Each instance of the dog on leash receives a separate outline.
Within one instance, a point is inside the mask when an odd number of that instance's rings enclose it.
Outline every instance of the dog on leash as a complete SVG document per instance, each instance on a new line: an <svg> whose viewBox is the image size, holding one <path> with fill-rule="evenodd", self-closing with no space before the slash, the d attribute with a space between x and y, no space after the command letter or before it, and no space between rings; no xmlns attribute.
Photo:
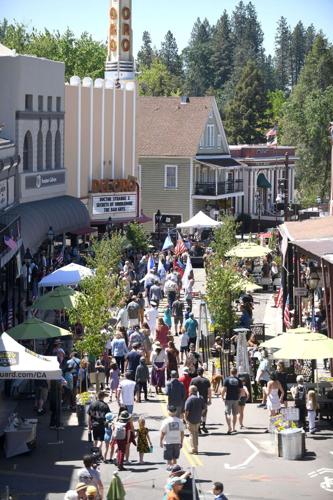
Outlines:
<svg viewBox="0 0 333 500"><path fill-rule="evenodd" d="M219 389L222 382L222 376L219 374L214 374L211 378L211 385L215 395L218 395L219 393Z"/></svg>

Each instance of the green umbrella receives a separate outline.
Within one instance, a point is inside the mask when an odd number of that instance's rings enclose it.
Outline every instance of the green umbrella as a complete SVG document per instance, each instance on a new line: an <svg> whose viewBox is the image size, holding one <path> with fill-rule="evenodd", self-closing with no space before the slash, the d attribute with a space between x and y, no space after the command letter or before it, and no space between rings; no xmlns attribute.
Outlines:
<svg viewBox="0 0 333 500"><path fill-rule="evenodd" d="M321 340L327 338L324 335L307 331L307 333L303 333L303 331L298 332L290 330L287 332L272 338L260 344L260 347L279 349L286 348L290 346L297 346L302 344L302 342L307 341L310 336L312 340L317 339Z"/></svg>
<svg viewBox="0 0 333 500"><path fill-rule="evenodd" d="M247 279L242 277L231 287L236 290L241 289L241 290L247 292L245 293L250 293L261 290L262 286L252 282Z"/></svg>
<svg viewBox="0 0 333 500"><path fill-rule="evenodd" d="M70 288L61 286L48 293L40 297L33 303L32 308L42 310L55 310L70 309L75 307L78 299L82 294Z"/></svg>
<svg viewBox="0 0 333 500"><path fill-rule="evenodd" d="M249 258L254 258L263 257L272 252L272 251L269 247L265 247L252 242L242 242L237 245L230 250L226 253L226 257Z"/></svg>
<svg viewBox="0 0 333 500"><path fill-rule="evenodd" d="M333 358L333 340L323 335L317 334L305 334L301 342L293 342L277 351L273 355L273 359L296 359L315 360L329 358Z"/></svg>
<svg viewBox="0 0 333 500"><path fill-rule="evenodd" d="M16 326L12 328L7 332L10 336L16 340L39 340L64 336L73 335L67 330L59 327L36 318L31 318Z"/></svg>
<svg viewBox="0 0 333 500"><path fill-rule="evenodd" d="M113 476L107 495L107 500L124 500L125 498L126 493L121 480L117 472L113 472Z"/></svg>

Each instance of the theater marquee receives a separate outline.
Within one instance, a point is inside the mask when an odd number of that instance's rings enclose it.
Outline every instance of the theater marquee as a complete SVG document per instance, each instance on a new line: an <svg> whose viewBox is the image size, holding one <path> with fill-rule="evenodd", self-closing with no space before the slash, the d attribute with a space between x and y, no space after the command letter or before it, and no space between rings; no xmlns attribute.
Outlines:
<svg viewBox="0 0 333 500"><path fill-rule="evenodd" d="M92 216L101 216L102 219L106 216L110 216L113 218L129 218L137 216L137 193L120 193L118 194L95 196L92 197Z"/></svg>

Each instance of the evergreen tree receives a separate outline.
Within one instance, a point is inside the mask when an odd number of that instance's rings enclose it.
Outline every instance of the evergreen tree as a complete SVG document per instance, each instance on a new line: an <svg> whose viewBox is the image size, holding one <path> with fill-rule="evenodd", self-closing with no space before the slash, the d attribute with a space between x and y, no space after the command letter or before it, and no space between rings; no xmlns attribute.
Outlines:
<svg viewBox="0 0 333 500"><path fill-rule="evenodd" d="M277 77L274 65L273 59L271 55L268 55L268 56L264 58L264 63L263 61L262 69L265 85L266 90L271 91L275 90L277 85L276 81Z"/></svg>
<svg viewBox="0 0 333 500"><path fill-rule="evenodd" d="M147 30L143 32L142 41L143 43L141 48L138 52L137 57L137 66L140 71L142 67L149 68L151 67L154 57L154 52L152 46L152 42L150 34Z"/></svg>
<svg viewBox="0 0 333 500"><path fill-rule="evenodd" d="M300 20L295 27L291 35L290 56L290 80L292 88L297 82L300 72L304 64L305 54L305 33L304 26Z"/></svg>
<svg viewBox="0 0 333 500"><path fill-rule="evenodd" d="M177 92L177 88L175 88L174 84L174 80L172 76L163 62L156 58L155 58L151 64L150 68L142 67L138 78L139 90L139 95L154 96L169 96Z"/></svg>
<svg viewBox="0 0 333 500"><path fill-rule="evenodd" d="M212 81L211 59L212 51L212 46L211 42L212 38L212 29L207 19L205 19L202 23L199 17L192 30L189 46L183 51L183 55L185 67L185 78L184 89L186 93L195 96L204 96L207 90L211 85Z"/></svg>
<svg viewBox="0 0 333 500"><path fill-rule="evenodd" d="M281 17L278 22L277 30L275 40L275 66L277 78L277 87L285 92L289 87L290 81L289 72L290 50L290 29L287 22L286 18Z"/></svg>
<svg viewBox="0 0 333 500"><path fill-rule="evenodd" d="M161 44L161 49L159 55L160 58L171 74L176 76L180 76L182 72L182 63L181 58L178 52L178 48L176 40L172 32L169 30L165 36L164 40Z"/></svg>
<svg viewBox="0 0 333 500"><path fill-rule="evenodd" d="M233 68L233 47L231 27L229 17L227 12L225 9L222 15L216 25L212 39L212 56L211 60L214 73L214 78L213 85L215 89L221 89L230 78Z"/></svg>
<svg viewBox="0 0 333 500"><path fill-rule="evenodd" d="M314 27L312 23L311 25L309 25L305 32L305 55L307 55L311 50L316 36L316 32Z"/></svg>
<svg viewBox="0 0 333 500"><path fill-rule="evenodd" d="M267 126L264 120L264 116L267 105L267 101L264 83L261 71L253 61L249 61L244 68L240 79L236 87L234 98L226 105L224 122L229 142L235 144L242 143L254 144L265 140L264 132Z"/></svg>

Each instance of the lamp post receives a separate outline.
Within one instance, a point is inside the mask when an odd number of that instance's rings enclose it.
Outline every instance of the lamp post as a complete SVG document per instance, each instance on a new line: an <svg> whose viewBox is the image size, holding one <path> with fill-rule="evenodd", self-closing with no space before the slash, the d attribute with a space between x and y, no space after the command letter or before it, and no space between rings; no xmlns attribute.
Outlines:
<svg viewBox="0 0 333 500"><path fill-rule="evenodd" d="M307 282L308 286L312 293L312 320L314 316L314 293L317 288L320 281L320 278L312 262L309 265L310 273L307 279Z"/></svg>
<svg viewBox="0 0 333 500"><path fill-rule="evenodd" d="M285 188L284 195L285 193L284 202L284 220L285 222L289 220L289 155L287 152L285 155Z"/></svg>
<svg viewBox="0 0 333 500"><path fill-rule="evenodd" d="M108 221L106 225L106 229L108 234L108 237L109 239L112 232L113 224L112 225L112 220L111 215L108 219Z"/></svg>
<svg viewBox="0 0 333 500"><path fill-rule="evenodd" d="M160 243L161 237L161 225L162 215L160 210L158 209L156 213L155 218L157 226L158 236L158 243Z"/></svg>
<svg viewBox="0 0 333 500"><path fill-rule="evenodd" d="M24 260L26 267L26 307L28 307L29 301L29 279L30 269L30 265L32 261L32 256L29 249L28 247L24 255Z"/></svg>
<svg viewBox="0 0 333 500"><path fill-rule="evenodd" d="M260 192L257 192L255 196L257 205L258 213L258 233L260 236L261 228L261 211L262 205L261 196Z"/></svg>
<svg viewBox="0 0 333 500"><path fill-rule="evenodd" d="M47 234L48 240L48 248L49 264L49 268L51 265L51 261L52 249L54 238L54 232L52 226L50 226Z"/></svg>

